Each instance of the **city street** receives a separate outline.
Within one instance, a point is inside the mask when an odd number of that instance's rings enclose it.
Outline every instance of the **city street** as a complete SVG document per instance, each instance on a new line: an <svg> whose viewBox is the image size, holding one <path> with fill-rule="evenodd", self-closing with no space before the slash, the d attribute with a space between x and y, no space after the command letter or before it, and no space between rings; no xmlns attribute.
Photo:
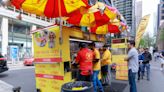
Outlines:
<svg viewBox="0 0 164 92"><path fill-rule="evenodd" d="M137 91L140 92L164 92L164 85L163 87L164 83L164 71L162 71L160 70L160 66L159 62L152 62L151 64L151 68L150 81L147 81L145 76L144 79L139 81L137 81ZM129 92L129 87L128 85L124 91L125 92Z"/></svg>
<svg viewBox="0 0 164 92"><path fill-rule="evenodd" d="M26 92L35 92L35 79L34 70L33 68L29 69L31 68L28 69L24 69L10 70L1 74L0 75L0 80L5 82L13 86L14 87L20 86L21 87L21 91Z"/></svg>
<svg viewBox="0 0 164 92"><path fill-rule="evenodd" d="M0 75L0 80L7 83L8 84L14 87L21 86L21 91L26 92L36 92L35 87L35 80L34 69L33 67L25 68L27 67L20 69L10 70L1 74ZM164 88L163 86L164 84L164 71L160 71L160 67L159 69L160 64L157 62L152 62L151 65L151 80L149 81L147 81L145 77L143 80L137 81L137 86L138 92L163 92ZM114 80L112 81L112 85L109 89L109 87L105 87L106 92L129 92L129 88L128 81L124 81Z"/></svg>

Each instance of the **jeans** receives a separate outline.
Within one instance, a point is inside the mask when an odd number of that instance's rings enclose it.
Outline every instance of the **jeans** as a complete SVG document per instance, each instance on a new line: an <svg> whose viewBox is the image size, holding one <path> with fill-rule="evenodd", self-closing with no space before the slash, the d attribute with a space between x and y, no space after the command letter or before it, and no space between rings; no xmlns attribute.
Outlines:
<svg viewBox="0 0 164 92"><path fill-rule="evenodd" d="M141 68L139 65L138 74L138 80L140 80Z"/></svg>
<svg viewBox="0 0 164 92"><path fill-rule="evenodd" d="M97 89L97 85L100 90L100 92L104 92L102 84L98 78L99 70L97 71L93 71L93 78L92 79L94 88L94 92L98 92Z"/></svg>
<svg viewBox="0 0 164 92"><path fill-rule="evenodd" d="M147 73L147 80L150 80L150 64L142 64L142 78L143 78L145 70L145 66L146 67Z"/></svg>
<svg viewBox="0 0 164 92"><path fill-rule="evenodd" d="M135 79L136 73L133 73L131 69L128 71L129 84L130 86L130 92L137 92L136 83Z"/></svg>

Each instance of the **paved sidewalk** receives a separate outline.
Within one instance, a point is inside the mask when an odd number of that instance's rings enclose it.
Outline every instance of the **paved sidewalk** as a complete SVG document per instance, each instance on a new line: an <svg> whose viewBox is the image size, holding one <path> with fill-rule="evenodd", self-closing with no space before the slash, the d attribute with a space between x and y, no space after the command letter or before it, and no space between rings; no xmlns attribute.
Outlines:
<svg viewBox="0 0 164 92"><path fill-rule="evenodd" d="M10 62L8 62L8 64L9 70L13 70L24 69L34 68L34 66L24 66L23 61L19 61L18 63L14 64L13 64Z"/></svg>
<svg viewBox="0 0 164 92"><path fill-rule="evenodd" d="M0 92L14 92L12 90L13 86L6 83L0 80Z"/></svg>
<svg viewBox="0 0 164 92"><path fill-rule="evenodd" d="M144 79L139 81L137 81L137 92L164 92L164 71L160 71L160 63L156 62L152 62L151 64L151 68L150 81L147 81L145 76ZM129 92L129 85L125 88L124 92Z"/></svg>

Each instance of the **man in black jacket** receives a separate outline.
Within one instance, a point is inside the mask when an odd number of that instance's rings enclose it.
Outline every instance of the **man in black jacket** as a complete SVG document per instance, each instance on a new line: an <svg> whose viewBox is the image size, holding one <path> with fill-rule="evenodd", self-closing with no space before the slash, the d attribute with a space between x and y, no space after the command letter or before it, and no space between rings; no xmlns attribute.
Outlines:
<svg viewBox="0 0 164 92"><path fill-rule="evenodd" d="M143 52L143 56L144 58L142 64L143 62L142 69L142 80L144 75L145 69L146 66L147 74L147 79L149 82L150 78L150 63L149 63L152 59L152 57L149 51L148 52L148 48L146 48L144 54Z"/></svg>

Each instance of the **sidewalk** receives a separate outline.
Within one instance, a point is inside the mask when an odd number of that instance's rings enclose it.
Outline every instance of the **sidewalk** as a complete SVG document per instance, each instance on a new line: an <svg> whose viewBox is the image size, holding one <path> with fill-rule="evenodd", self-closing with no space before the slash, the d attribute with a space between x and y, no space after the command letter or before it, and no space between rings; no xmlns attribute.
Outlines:
<svg viewBox="0 0 164 92"><path fill-rule="evenodd" d="M34 66L24 66L23 61L19 61L18 63L14 64L11 63L11 61L8 61L8 64L9 70L13 70L24 69L34 68Z"/></svg>
<svg viewBox="0 0 164 92"><path fill-rule="evenodd" d="M0 92L13 92L12 89L14 87L0 80Z"/></svg>
<svg viewBox="0 0 164 92"><path fill-rule="evenodd" d="M147 81L145 77L143 80L137 81L137 92L164 92L164 71L160 71L160 63L156 62L151 62L151 68L150 81ZM129 92L129 85L128 85L123 92Z"/></svg>

